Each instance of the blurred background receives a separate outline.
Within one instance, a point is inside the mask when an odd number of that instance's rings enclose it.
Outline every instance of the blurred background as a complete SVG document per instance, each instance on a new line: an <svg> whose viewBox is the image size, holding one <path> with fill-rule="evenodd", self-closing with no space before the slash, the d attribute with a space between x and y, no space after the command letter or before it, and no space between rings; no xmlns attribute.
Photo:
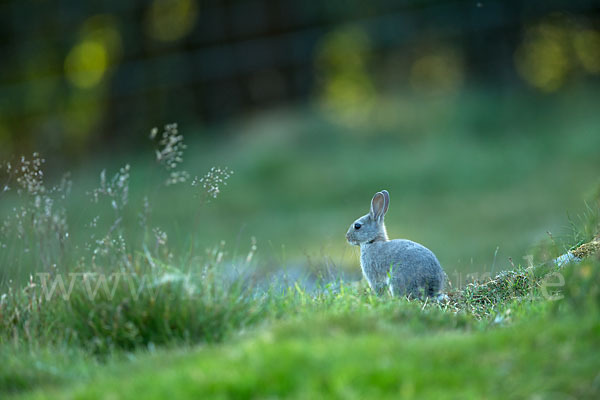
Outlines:
<svg viewBox="0 0 600 400"><path fill-rule="evenodd" d="M417 240L434 250L450 275L510 268L509 257L519 264L531 245L550 232L568 232L568 223L597 191L600 175L600 3L591 0L471 1L426 0L318 1L266 0L154 0L150 1L2 0L0 8L0 154L3 161L36 151L46 157L49 179L57 179L64 170L72 170L75 183L70 231L76 235L95 217L86 205L86 194L96 186L102 168L112 173L131 163L130 223L134 225L144 196L153 193L152 213L174 246L189 247L190 237L209 248L222 240L247 249L254 236L263 259L275 266L322 264L358 272L358 253L343 241L349 223L367 211L372 194L385 187L392 196L387 220L389 235ZM183 164L192 176L204 174L211 166L227 166L235 172L217 200L197 212L198 204L183 185L150 190L163 179L154 164L154 144L148 139L151 129L176 121L188 145ZM1 199L0 212L11 214L11 199ZM201 224L188 217L199 212Z"/></svg>

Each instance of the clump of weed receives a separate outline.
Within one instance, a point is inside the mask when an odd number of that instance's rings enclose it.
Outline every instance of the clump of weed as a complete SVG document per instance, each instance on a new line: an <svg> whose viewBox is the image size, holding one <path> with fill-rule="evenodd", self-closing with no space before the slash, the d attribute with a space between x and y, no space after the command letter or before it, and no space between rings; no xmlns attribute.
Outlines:
<svg viewBox="0 0 600 400"><path fill-rule="evenodd" d="M577 223L571 221L573 236L575 244L571 247L570 252L573 256L582 259L600 253L600 184L592 199L585 203L586 208L583 214L579 215Z"/></svg>
<svg viewBox="0 0 600 400"><path fill-rule="evenodd" d="M183 157L184 151L187 147L184 142L184 136L179 134L177 123L174 123L165 125L163 131L158 140L159 147L156 151L156 161L165 168L169 175L164 184L168 186L186 182L189 178L189 174L186 170L181 170L180 166L183 161ZM150 136L151 140L157 139L159 130L156 127L152 129Z"/></svg>
<svg viewBox="0 0 600 400"><path fill-rule="evenodd" d="M447 307L457 312L465 312L474 316L479 319L493 316L496 313L498 305L509 303L513 300L531 296L540 285L540 281L535 275L532 270L520 267L514 270L501 272L494 277L487 280L480 281L476 281L469 283L461 290L452 291L448 294Z"/></svg>
<svg viewBox="0 0 600 400"><path fill-rule="evenodd" d="M590 197L584 202L585 206L583 211L574 215L568 215L569 228L565 234L561 235L557 238L552 233L548 232L548 237L532 247L531 253L535 259L543 263L548 262L563 264L573 259L582 259L598 253L600 250L600 184Z"/></svg>
<svg viewBox="0 0 600 400"><path fill-rule="evenodd" d="M226 167L222 168L216 167L212 167L203 177L195 177L191 185L202 188L201 193L209 198L216 199L221 190L221 187L227 185L227 181L234 172Z"/></svg>
<svg viewBox="0 0 600 400"><path fill-rule="evenodd" d="M0 223L0 261L4 265L9 265L11 269L3 268L0 272L0 286L4 286L10 281L15 279L20 282L33 271L62 271L70 260L69 246L70 244L69 227L66 215L66 202L71 191L72 183L69 174L65 174L57 185L47 186L44 179L43 166L46 161L35 152L30 158L22 156L16 163L5 162L3 171L7 178L2 193L7 194L12 192L18 203L12 208L12 212Z"/></svg>
<svg viewBox="0 0 600 400"><path fill-rule="evenodd" d="M598 187L593 193L585 202L585 207L584 211L573 216L569 216L569 220L573 242L570 249L571 250L583 244L591 241L600 237L600 184Z"/></svg>
<svg viewBox="0 0 600 400"><path fill-rule="evenodd" d="M252 323L262 312L260 305L253 299L239 281L227 282L219 276L180 275L176 273L163 274L137 272L129 274L112 274L108 277L96 276L84 276L88 283L78 285L67 303L62 324L70 330L77 341L98 354L117 349L131 349L175 342L195 343L219 341L232 331L240 329ZM108 283L100 290L94 291L102 280Z"/></svg>
<svg viewBox="0 0 600 400"><path fill-rule="evenodd" d="M67 203L72 183L67 175L59 185L49 187L45 184L43 169L44 161L37 153L30 159L24 157L16 164L4 163L3 172L7 179L1 195L14 191L18 202L13 215L1 222L0 245L11 250L2 253L4 265L11 265L12 269L1 269L0 276L4 293L0 298L0 342L11 341L16 343L46 340L51 343L74 342L96 353L181 341L192 342L221 340L230 330L242 327L260 313L260 304L248 291L252 289L235 276L226 276L216 270L226 261L222 255L216 260L207 256L181 268L174 267L174 258L168 244L168 234L158 226L153 226L149 196L144 197L140 215L140 225L145 233L141 243L131 239L124 218L127 207L132 207L130 194L131 166L127 164L111 176L105 170L100 173L99 185L88 192L92 207L97 208L97 216L88 224L89 240L82 246L69 242ZM190 174L181 168L185 146L176 124L167 124L159 137L157 128L152 130L151 139L159 139L156 160L168 173L164 186L187 183ZM189 185L189 190L206 198L215 199L232 173L229 169L215 167ZM18 266L29 266L21 273L29 275L29 280L17 279Z"/></svg>
<svg viewBox="0 0 600 400"><path fill-rule="evenodd" d="M600 252L600 236L589 242L583 244L572 250L571 249L571 253L577 258L582 259Z"/></svg>

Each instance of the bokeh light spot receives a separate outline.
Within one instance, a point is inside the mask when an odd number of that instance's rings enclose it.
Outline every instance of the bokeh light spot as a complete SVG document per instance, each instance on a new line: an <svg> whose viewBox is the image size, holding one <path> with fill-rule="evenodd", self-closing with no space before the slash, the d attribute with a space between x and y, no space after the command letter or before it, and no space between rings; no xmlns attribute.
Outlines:
<svg viewBox="0 0 600 400"><path fill-rule="evenodd" d="M325 114L337 122L350 127L368 123L370 116L375 104L375 88L367 68L370 55L370 43L367 35L361 28L351 27L337 30L325 35L318 46L315 57L315 67L319 86L319 101L324 110Z"/></svg>
<svg viewBox="0 0 600 400"><path fill-rule="evenodd" d="M88 18L81 27L81 37L101 43L107 51L109 59L109 64L113 64L120 58L122 51L122 40L121 35L117 27L117 19L111 15L105 14L101 14Z"/></svg>
<svg viewBox="0 0 600 400"><path fill-rule="evenodd" d="M568 31L564 24L551 21L547 21L529 29L526 33L523 41L515 52L515 65L520 76L530 85L544 92L552 92L557 90L563 85L571 67L569 57Z"/></svg>
<svg viewBox="0 0 600 400"><path fill-rule="evenodd" d="M573 44L578 59L582 67L589 73L596 74L600 73L600 32L591 29L589 30L577 31L574 35Z"/></svg>
<svg viewBox="0 0 600 400"><path fill-rule="evenodd" d="M93 40L83 40L72 48L65 60L65 73L68 80L74 85L82 89L90 88L98 84L102 79L106 71L108 64L108 57L107 50L103 43Z"/></svg>
<svg viewBox="0 0 600 400"><path fill-rule="evenodd" d="M146 22L147 32L149 36L157 40L165 42L174 41L182 38L191 32L196 22L198 11L196 0L154 0L151 4L147 11L146 18Z"/></svg>

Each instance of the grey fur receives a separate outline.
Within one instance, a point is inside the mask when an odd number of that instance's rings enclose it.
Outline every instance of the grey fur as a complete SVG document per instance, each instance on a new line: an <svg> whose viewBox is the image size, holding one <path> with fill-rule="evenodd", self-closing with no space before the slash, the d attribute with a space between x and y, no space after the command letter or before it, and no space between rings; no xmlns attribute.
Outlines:
<svg viewBox="0 0 600 400"><path fill-rule="evenodd" d="M352 223L346 235L347 240L351 244L360 246L360 263L363 274L372 289L378 294L382 294L387 289L392 294L398 296L407 295L411 297L436 296L443 290L446 275L435 255L428 248L409 240L403 239L389 240L384 223L384 218L389 206L389 194L385 189L373 196L370 213L363 216ZM356 224L360 224L360 229L355 228Z"/></svg>

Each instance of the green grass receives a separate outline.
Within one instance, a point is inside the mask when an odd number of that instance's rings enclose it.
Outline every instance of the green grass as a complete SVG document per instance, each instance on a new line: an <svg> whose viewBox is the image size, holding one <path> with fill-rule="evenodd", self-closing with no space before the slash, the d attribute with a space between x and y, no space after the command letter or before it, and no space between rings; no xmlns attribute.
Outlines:
<svg viewBox="0 0 600 400"><path fill-rule="evenodd" d="M594 350L600 343L600 260L590 259L579 265L570 265L561 270L548 266L539 266L533 274L526 271L502 274L490 281L472 284L462 291L451 292L449 302L424 302L375 296L362 285L344 286L339 290L311 296L297 287L284 293L272 292L245 302L247 312L255 309L252 322L242 313L227 313L225 318L205 318L211 315L193 303L178 307L186 297L183 290L170 292L170 297L157 297L157 302L171 309L174 317L185 318L190 312L204 317L208 328L225 334L218 338L201 335L186 338L169 336L165 347L157 349L152 341L143 342L146 333L162 334L156 325L136 319L136 315L163 316L164 308L134 303L127 320L139 330L137 350L132 351L128 342L111 342L114 346L99 354L93 338L68 341L56 333L77 327L85 318L70 314L45 332L35 330L35 321L15 327L0 337L8 339L1 344L0 384L3 392L25 398L163 398L166 394L175 399L192 397L235 398L287 397L291 398L392 397L400 395L411 398L516 398L536 396L573 396L579 398L594 398L600 389L597 383L600 361ZM547 273L562 272L566 285L543 289ZM96 340L128 336L114 324L108 324L108 331L100 333ZM90 302L86 305L89 318L96 308L118 313L119 308ZM237 303L235 291L219 299L223 309ZM52 304L46 304L37 312L42 315L60 315ZM546 290L563 298L550 300L542 294ZM193 325L188 324L179 332L193 332Z"/></svg>
<svg viewBox="0 0 600 400"><path fill-rule="evenodd" d="M326 299L302 298L296 311L276 320L266 320L257 327L235 335L222 344L187 348L132 353L127 360L114 358L92 371L78 370L75 377L62 372L60 388L43 384L43 389L18 397L81 399L117 398L253 398L277 397L294 398L477 398L596 398L600 393L600 360L595 350L600 343L600 261L588 261L581 265L572 265L565 273L567 285L561 290L565 297L561 301L550 302L539 297L537 289L527 295L504 296L502 310L498 309L494 318L476 319L464 309L455 313L441 306L388 298L375 298L355 288ZM279 301L278 307L288 308Z"/></svg>
<svg viewBox="0 0 600 400"><path fill-rule="evenodd" d="M317 329L312 333L289 335L290 327L264 332L257 338L217 348L196 350L189 354L144 356L131 367L106 371L89 386L29 396L27 398L70 398L85 399L114 398L133 399L138 398L159 399L167 397L174 399L199 398L264 398L268 397L305 398L487 398L565 397L592 398L600 394L596 381L600 362L590 349L597 347L600 328L597 320L573 321L566 319L558 325L545 321L514 326L508 329L485 332L416 335L401 329L372 329L367 332L349 331L326 320L326 330L319 329L319 322L304 321L294 327L300 330L308 322ZM126 382L121 377L125 372L128 377Z"/></svg>

